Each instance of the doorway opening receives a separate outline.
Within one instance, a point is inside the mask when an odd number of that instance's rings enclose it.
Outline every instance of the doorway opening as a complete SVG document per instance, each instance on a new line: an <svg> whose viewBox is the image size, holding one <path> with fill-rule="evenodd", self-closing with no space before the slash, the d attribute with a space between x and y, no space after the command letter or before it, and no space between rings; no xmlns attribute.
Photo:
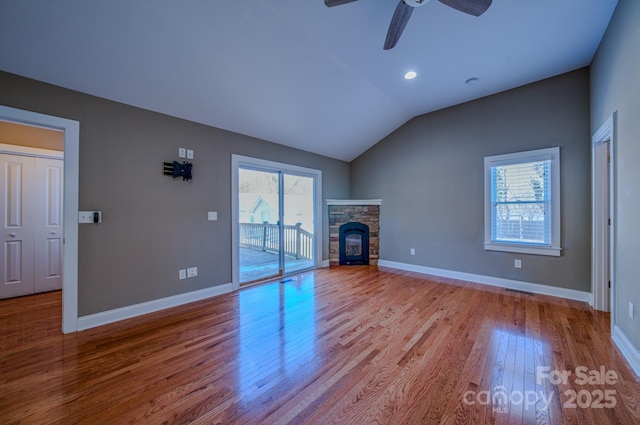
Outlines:
<svg viewBox="0 0 640 425"><path fill-rule="evenodd" d="M232 180L233 202L233 280L234 288L287 275L311 268L317 267L321 250L320 199L321 171L252 158L233 155L233 176Z"/></svg>
<svg viewBox="0 0 640 425"><path fill-rule="evenodd" d="M592 139L592 267L592 284L593 306L596 310L611 311L611 324L613 329L615 319L613 315L615 287L615 209L615 186L614 181L615 135L614 131L615 119L615 114L608 119L594 135Z"/></svg>
<svg viewBox="0 0 640 425"><path fill-rule="evenodd" d="M8 123L63 132L64 169L62 180L63 195L62 204L62 223L63 227L62 250L62 333L68 333L77 331L78 312L78 200L79 178L79 122L71 120L8 107L0 105L0 121Z"/></svg>
<svg viewBox="0 0 640 425"><path fill-rule="evenodd" d="M0 160L0 225L3 235L0 259L0 299L29 295L62 289L63 235L63 162L64 134L60 131L0 121Z"/></svg>

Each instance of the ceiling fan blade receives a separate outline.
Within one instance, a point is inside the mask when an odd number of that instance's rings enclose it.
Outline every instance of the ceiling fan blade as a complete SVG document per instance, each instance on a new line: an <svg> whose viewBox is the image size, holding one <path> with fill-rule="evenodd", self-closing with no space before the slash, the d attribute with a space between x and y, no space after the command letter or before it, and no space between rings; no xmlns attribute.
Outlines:
<svg viewBox="0 0 640 425"><path fill-rule="evenodd" d="M332 7L348 3L353 2L358 0L325 0L324 2L327 7Z"/></svg>
<svg viewBox="0 0 640 425"><path fill-rule="evenodd" d="M483 14L489 7L492 3L492 0L439 0L441 3L465 13L475 16L479 16Z"/></svg>
<svg viewBox="0 0 640 425"><path fill-rule="evenodd" d="M404 0L400 0L392 18L387 34L384 45L384 50L392 49L397 43L405 28L413 11L414 7L407 5Z"/></svg>

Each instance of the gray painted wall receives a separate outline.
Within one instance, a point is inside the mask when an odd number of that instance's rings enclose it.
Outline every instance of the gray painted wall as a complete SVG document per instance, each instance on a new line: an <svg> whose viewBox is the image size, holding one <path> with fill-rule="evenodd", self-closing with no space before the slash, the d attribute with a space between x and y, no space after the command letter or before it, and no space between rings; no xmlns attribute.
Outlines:
<svg viewBox="0 0 640 425"><path fill-rule="evenodd" d="M413 119L352 162L351 171L351 195L355 198L382 198L380 230L380 258L392 261L586 291L590 291L591 219L590 180L589 73L586 68L509 91L418 117ZM561 233L562 257L555 257L487 251L483 250L484 222L483 160L485 156L543 148L561 146ZM514 259L522 259L522 269L514 269ZM410 256L410 248L415 248L416 256Z"/></svg>
<svg viewBox="0 0 640 425"><path fill-rule="evenodd" d="M80 176L79 210L103 210L102 225L80 225L79 233L79 316L86 315L231 282L231 154L238 154L323 170L323 198L349 198L349 164L344 162L98 98L5 73L0 72L0 104L80 121ZM162 175L162 162L176 160L179 146L195 150L193 181L188 183ZM199 277L178 281L178 269L198 266ZM324 205L323 248L322 259L328 259L328 224ZM218 222L208 222L206 211L218 211Z"/></svg>
<svg viewBox="0 0 640 425"><path fill-rule="evenodd" d="M604 37L593 61L591 71L591 91L592 95L591 114L591 132L595 133L608 117L617 111L617 136L616 143L617 151L614 156L617 189L616 214L614 218L617 231L615 249L617 254L616 275L614 282L616 289L614 322L640 352L640 263L637 258L640 251L640 192L639 188L640 170L638 163L640 156L640 79L638 75L640 67L640 2L636 0L620 0ZM630 319L628 313L628 302L634 302L636 317L635 321Z"/></svg>

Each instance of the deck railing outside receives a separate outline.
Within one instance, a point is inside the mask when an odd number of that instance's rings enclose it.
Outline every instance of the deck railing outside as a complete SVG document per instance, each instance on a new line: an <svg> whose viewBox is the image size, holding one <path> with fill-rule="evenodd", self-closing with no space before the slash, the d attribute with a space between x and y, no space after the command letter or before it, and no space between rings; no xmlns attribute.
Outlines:
<svg viewBox="0 0 640 425"><path fill-rule="evenodd" d="M240 246L263 251L277 253L279 252L279 225L266 222L265 223L240 223ZM284 249L285 255L293 256L297 259L313 259L313 234L301 228L301 223L294 225L284 225Z"/></svg>

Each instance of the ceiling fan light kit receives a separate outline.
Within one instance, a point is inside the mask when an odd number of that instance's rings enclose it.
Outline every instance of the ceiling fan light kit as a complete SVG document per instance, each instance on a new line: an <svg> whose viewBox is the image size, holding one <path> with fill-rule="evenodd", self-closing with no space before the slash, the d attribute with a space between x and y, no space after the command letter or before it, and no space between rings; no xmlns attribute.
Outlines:
<svg viewBox="0 0 640 425"><path fill-rule="evenodd" d="M410 6L415 8L426 4L430 2L432 0L404 0L405 3Z"/></svg>
<svg viewBox="0 0 640 425"><path fill-rule="evenodd" d="M414 8L425 5L432 0L400 0L390 23L383 48L386 50L392 49L397 43L409 20ZM482 15L489 7L492 3L492 0L438 0L443 4L462 12L476 17ZM352 2L358 0L325 0L326 7L332 7Z"/></svg>

